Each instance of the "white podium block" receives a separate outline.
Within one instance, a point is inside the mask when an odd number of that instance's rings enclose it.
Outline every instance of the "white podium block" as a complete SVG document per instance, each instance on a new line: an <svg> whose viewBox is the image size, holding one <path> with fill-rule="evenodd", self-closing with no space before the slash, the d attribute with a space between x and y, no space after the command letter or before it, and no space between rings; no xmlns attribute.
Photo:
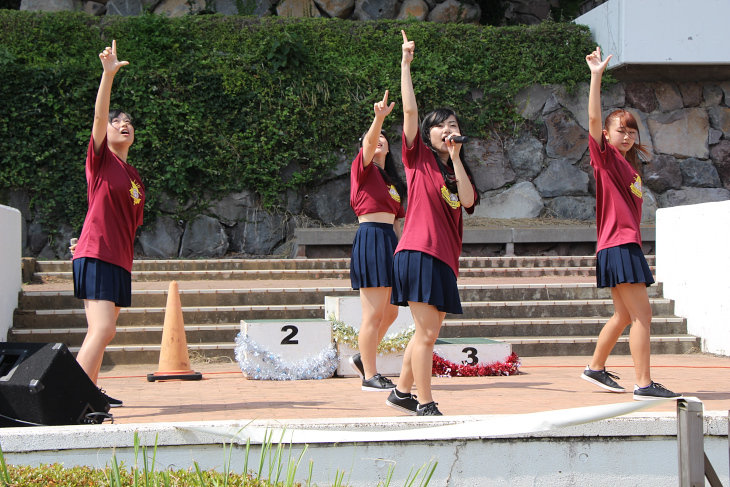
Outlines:
<svg viewBox="0 0 730 487"><path fill-rule="evenodd" d="M377 371L382 375L387 376L398 376L401 370L404 351L400 351L376 356ZM349 362L350 357L360 351L343 344L338 343L338 352L340 359L336 374L341 377L358 377L358 375L351 366Z"/></svg>
<svg viewBox="0 0 730 487"><path fill-rule="evenodd" d="M335 320L340 321L358 330L359 330L362 320L362 307L359 297L325 296L325 318L328 319L333 315ZM405 330L414 323L409 307L398 307L399 311L397 318L388 330L387 334L398 333Z"/></svg>
<svg viewBox="0 0 730 487"><path fill-rule="evenodd" d="M332 329L331 324L328 320L308 319L296 319L292 320L241 320L241 333L246 335L258 345L270 351L286 362L294 362L302 360L317 354L331 345L332 341Z"/></svg>
<svg viewBox="0 0 730 487"><path fill-rule="evenodd" d="M449 338L437 339L434 348L434 352L439 356L453 363L468 365L487 364L497 362L503 362L512 354L511 344L486 338L472 337L474 338Z"/></svg>

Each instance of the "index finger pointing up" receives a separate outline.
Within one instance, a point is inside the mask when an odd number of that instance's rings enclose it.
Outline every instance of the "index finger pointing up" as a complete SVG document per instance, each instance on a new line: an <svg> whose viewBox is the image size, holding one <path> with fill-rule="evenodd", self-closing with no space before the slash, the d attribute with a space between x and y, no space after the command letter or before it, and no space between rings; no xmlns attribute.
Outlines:
<svg viewBox="0 0 730 487"><path fill-rule="evenodd" d="M117 52L116 46L116 42L117 41L113 40L112 45L112 54L116 55L116 50Z"/></svg>
<svg viewBox="0 0 730 487"><path fill-rule="evenodd" d="M409 42L408 41L406 34L404 30L401 30L403 38L403 42L405 43Z"/></svg>
<svg viewBox="0 0 730 487"><path fill-rule="evenodd" d="M383 100L382 101L384 105L387 105L388 93L390 93L386 89Z"/></svg>

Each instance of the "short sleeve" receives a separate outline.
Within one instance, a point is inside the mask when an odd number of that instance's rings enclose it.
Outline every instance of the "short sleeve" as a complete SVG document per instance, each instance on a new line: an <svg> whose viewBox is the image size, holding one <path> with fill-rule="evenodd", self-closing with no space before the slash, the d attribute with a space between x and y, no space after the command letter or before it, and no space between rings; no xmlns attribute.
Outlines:
<svg viewBox="0 0 730 487"><path fill-rule="evenodd" d="M472 187L474 191L474 198L475 204L468 208L464 208L465 212L470 215L474 213L476 205L477 198L478 196L476 188L474 184L472 182Z"/></svg>
<svg viewBox="0 0 730 487"><path fill-rule="evenodd" d="M604 139L604 146L602 150L597 141L591 136L589 134L589 148L590 162L592 166L600 169L606 167L607 160L609 156L608 144Z"/></svg>
<svg viewBox="0 0 730 487"><path fill-rule="evenodd" d="M373 164L371 163L366 167L364 167L363 160L363 149L361 148L358 154L352 163L351 172L353 176L353 180L359 184L363 181L363 176L368 172Z"/></svg>
<svg viewBox="0 0 730 487"><path fill-rule="evenodd" d="M428 149L423 142L421 136L419 128L413 143L413 147L409 148L407 146L405 134L402 135L402 157L405 168L414 168L418 161L422 159L423 155Z"/></svg>
<svg viewBox="0 0 730 487"><path fill-rule="evenodd" d="M401 219L405 217L405 212L403 204L401 203L397 211L396 216L397 219Z"/></svg>
<svg viewBox="0 0 730 487"><path fill-rule="evenodd" d="M92 134L88 147L86 161L86 165L87 179L90 179L98 173L103 160L104 152L108 150L106 136L103 141L99 153L94 153L94 142Z"/></svg>

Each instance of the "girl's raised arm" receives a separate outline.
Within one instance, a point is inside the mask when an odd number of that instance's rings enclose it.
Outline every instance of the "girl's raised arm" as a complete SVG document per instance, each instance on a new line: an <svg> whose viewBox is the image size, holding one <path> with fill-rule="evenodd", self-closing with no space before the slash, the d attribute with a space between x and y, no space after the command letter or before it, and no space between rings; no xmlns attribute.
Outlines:
<svg viewBox="0 0 730 487"><path fill-rule="evenodd" d="M379 140L384 119L393 109L395 102L388 105L388 90L386 90L383 100L374 104L375 117L370 128L363 139L363 166L366 167L372 162Z"/></svg>
<svg viewBox="0 0 730 487"><path fill-rule="evenodd" d="M110 95L114 77L119 68L129 64L127 61L118 61L117 54L116 42L114 39L111 47L106 47L103 52L99 54L103 68L103 73L96 99L94 120L92 132L94 148L94 152L98 153L106 136L109 113Z"/></svg>
<svg viewBox="0 0 730 487"><path fill-rule="evenodd" d="M410 149L418 132L418 112L416 100L414 92L410 68L414 53L415 45L414 41L408 41L405 31L401 31L403 38L401 72L401 86L403 103L404 119L403 129L407 145Z"/></svg>
<svg viewBox="0 0 730 487"><path fill-rule="evenodd" d="M612 55L609 55L603 62L601 59L601 51L599 46L595 51L585 57L591 73L588 110L589 120L589 132L591 136L599 145L603 149L602 117L601 100L600 95L602 75Z"/></svg>

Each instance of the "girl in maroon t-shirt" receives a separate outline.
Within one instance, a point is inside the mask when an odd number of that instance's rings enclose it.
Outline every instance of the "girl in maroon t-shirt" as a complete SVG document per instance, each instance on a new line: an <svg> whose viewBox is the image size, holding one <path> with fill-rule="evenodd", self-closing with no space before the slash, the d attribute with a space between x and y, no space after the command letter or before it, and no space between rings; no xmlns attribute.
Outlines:
<svg viewBox="0 0 730 487"><path fill-rule="evenodd" d="M116 44L114 40L99 56L103 67L103 72L96 100L91 140L87 152L86 167L88 210L78 244L72 245L73 261L74 295L83 300L88 326L87 333L77 357L78 362L93 382L97 381L105 349L115 335L117 319L121 308L131 306L131 276L135 231L142 222L145 194L145 190L138 172L126 162L129 149L134 140L134 128L128 114L119 110L109 113L110 95L114 77L118 70L129 62L118 60ZM123 401L106 396L111 407L120 407Z"/></svg>
<svg viewBox="0 0 730 487"><path fill-rule="evenodd" d="M350 203L358 218L360 224L352 246L350 272L352 288L360 291L362 311L362 321L359 333L359 353L350 357L349 362L362 379L362 390L369 391L391 390L395 386L391 381L377 373L376 362L377 346L398 314L398 308L390 303L393 255L400 235L400 218L404 217L403 205L406 198L406 187L397 173L390 149L390 144L382 127L384 119L392 110L396 103L387 104L388 92L386 91L383 100L374 104L375 117L369 130L361 139L361 149L352 164Z"/></svg>
<svg viewBox="0 0 730 487"><path fill-rule="evenodd" d="M582 374L582 378L612 392L626 392L616 381L618 376L605 370L606 360L627 325L631 324L629 343L637 377L633 393L634 400L682 397L651 380L650 373L650 330L652 311L646 288L655 281L641 249L640 227L642 202L642 186L638 168L639 154L648 156L648 152L640 143L638 125L632 114L624 110L617 110L608 115L602 128L600 95L601 77L612 55L602 61L599 47L585 58L591 71L589 99L589 149L596 182L597 250L597 284L599 288L610 287L615 311L600 333L592 360Z"/></svg>
<svg viewBox="0 0 730 487"><path fill-rule="evenodd" d="M401 84L404 115L403 138L403 156L409 193L409 202L403 234L394 256L394 278L392 302L402 306L409 306L415 323L415 334L405 350L402 369L397 386L388 396L387 404L406 413L427 416L441 415L431 393L431 381L434 345L446 313L462 313L456 280L463 233L462 208L471 214L479 200L461 145L451 139L460 135L460 125L455 113L449 109L438 109L426 115L419 129L418 110L410 70L415 45L403 33ZM418 390L419 398L410 394L414 381Z"/></svg>

